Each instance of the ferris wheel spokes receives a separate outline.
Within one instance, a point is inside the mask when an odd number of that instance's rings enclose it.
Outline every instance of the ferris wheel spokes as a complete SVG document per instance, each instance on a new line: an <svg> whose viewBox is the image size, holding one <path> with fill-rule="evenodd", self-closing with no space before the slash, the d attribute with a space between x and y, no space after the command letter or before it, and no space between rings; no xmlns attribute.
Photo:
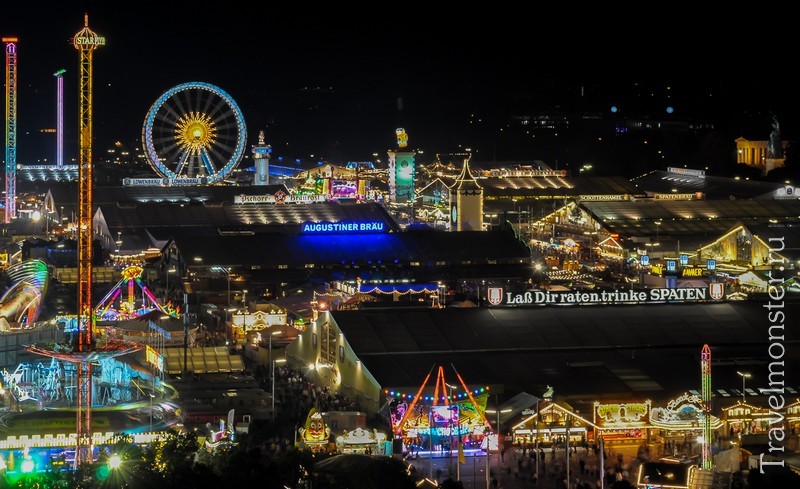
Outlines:
<svg viewBox="0 0 800 489"><path fill-rule="evenodd" d="M217 87L206 83L193 82L177 86L163 94L153 105L148 113L143 130L143 141L148 159L159 174L166 178L186 178L207 177L209 184L221 180L233 171L244 153L245 126L242 114L235 102L229 95Z"/></svg>

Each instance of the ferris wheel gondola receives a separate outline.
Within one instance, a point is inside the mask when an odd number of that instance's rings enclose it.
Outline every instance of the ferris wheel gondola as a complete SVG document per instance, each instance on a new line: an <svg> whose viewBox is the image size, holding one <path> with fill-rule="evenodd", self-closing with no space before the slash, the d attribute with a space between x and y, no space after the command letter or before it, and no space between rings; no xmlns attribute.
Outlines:
<svg viewBox="0 0 800 489"><path fill-rule="evenodd" d="M201 82L190 82L173 87L160 96L148 111L143 127L143 142L144 150L150 164L159 175L168 180L197 179L209 183L221 181L231 174L244 154L246 139L246 127L241 110L230 95L215 85Z"/></svg>

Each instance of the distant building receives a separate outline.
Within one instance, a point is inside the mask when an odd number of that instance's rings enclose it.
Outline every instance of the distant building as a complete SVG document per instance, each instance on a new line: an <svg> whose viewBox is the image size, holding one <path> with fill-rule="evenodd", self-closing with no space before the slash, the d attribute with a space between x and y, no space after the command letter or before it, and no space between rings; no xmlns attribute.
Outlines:
<svg viewBox="0 0 800 489"><path fill-rule="evenodd" d="M784 158L769 158L768 151L769 140L761 140L753 141L740 137L735 140L737 149L736 154L737 160L737 164L742 164L760 169L765 174L775 168L783 167ZM789 141L782 140L781 145L784 151L784 155Z"/></svg>

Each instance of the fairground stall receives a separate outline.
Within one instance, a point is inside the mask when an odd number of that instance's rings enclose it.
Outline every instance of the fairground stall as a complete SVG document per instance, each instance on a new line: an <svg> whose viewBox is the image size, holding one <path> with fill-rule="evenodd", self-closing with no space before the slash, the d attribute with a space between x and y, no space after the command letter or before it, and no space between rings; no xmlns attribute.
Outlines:
<svg viewBox="0 0 800 489"><path fill-rule="evenodd" d="M685 393L672 400L664 407L653 407L650 411L650 423L654 440L665 445L665 455L677 455L676 447L682 443L688 443L694 441L703 434L702 409L703 402L701 396ZM720 419L711 415L711 430L719 430L723 425Z"/></svg>
<svg viewBox="0 0 800 489"><path fill-rule="evenodd" d="M367 430L360 427L336 437L336 449L338 453L353 453L373 455L387 455L391 453L391 446L387 444L387 438L385 433L381 433L376 430Z"/></svg>
<svg viewBox="0 0 800 489"><path fill-rule="evenodd" d="M525 412L528 416L512 427L513 441L519 444L538 444L542 446L550 446L564 443L569 436L570 445L581 444L593 439L596 426L590 421L584 418L565 402L546 401L541 404L539 411Z"/></svg>

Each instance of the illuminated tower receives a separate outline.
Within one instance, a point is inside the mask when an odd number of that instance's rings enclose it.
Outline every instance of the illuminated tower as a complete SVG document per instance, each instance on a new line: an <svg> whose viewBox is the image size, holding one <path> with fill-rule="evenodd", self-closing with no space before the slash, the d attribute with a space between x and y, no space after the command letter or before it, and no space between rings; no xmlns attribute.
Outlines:
<svg viewBox="0 0 800 489"><path fill-rule="evenodd" d="M711 398L712 394L711 387L711 352L708 344L705 344L702 349L701 354L703 413L702 411L703 429L702 460L702 469L711 470L713 466L712 451L712 439Z"/></svg>
<svg viewBox="0 0 800 489"><path fill-rule="evenodd" d="M396 131L399 151L388 151L389 165L389 201L397 203L413 203L415 188L414 184L415 176L415 152L406 150L408 143L408 136L404 129L398 128Z"/></svg>
<svg viewBox="0 0 800 489"><path fill-rule="evenodd" d="M64 119L63 88L63 75L67 70L62 69L54 73L57 81L57 96L56 119L56 164L57 168L63 168L63 133L64 127L63 123Z"/></svg>
<svg viewBox="0 0 800 489"><path fill-rule="evenodd" d="M93 222L92 217L93 204L92 125L92 67L93 51L99 47L105 45L105 38L97 35L88 27L88 14L85 14L85 27L73 37L73 44L80 54L79 95L79 165L78 260L78 307L79 329L75 349L79 352L90 352L94 347L93 335L94 323L92 297ZM92 363L85 360L77 363L78 369L77 424L76 466L91 461L92 457L91 441Z"/></svg>
<svg viewBox="0 0 800 489"><path fill-rule="evenodd" d="M252 149L255 167L254 185L259 186L269 185L269 164L271 147L265 143L265 136L264 131L260 131L259 134L258 144L253 146Z"/></svg>
<svg viewBox="0 0 800 489"><path fill-rule="evenodd" d="M6 91L6 137L5 141L6 147L5 160L6 166L5 195L5 223L10 223L16 216L16 205L15 201L16 189L16 148L17 102L17 46L18 38L8 37L1 40L6 44L6 77L5 81Z"/></svg>
<svg viewBox="0 0 800 489"><path fill-rule="evenodd" d="M483 191L477 180L473 177L469 168L469 156L464 158L462 172L450 188L450 201L451 231L481 231L483 219Z"/></svg>

